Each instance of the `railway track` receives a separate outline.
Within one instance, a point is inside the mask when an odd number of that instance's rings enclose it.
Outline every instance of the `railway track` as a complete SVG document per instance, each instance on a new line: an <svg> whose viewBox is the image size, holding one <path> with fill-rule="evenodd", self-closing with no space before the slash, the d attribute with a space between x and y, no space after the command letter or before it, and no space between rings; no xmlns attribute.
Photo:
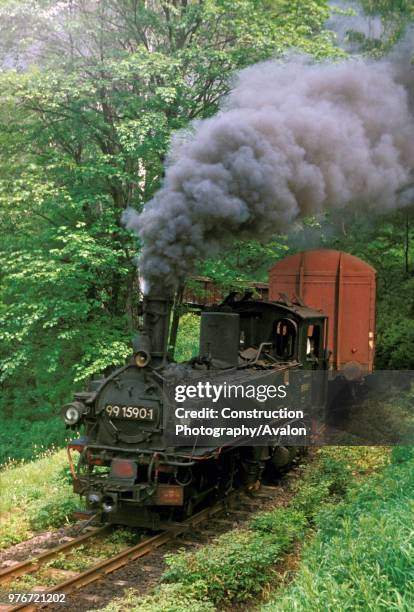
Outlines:
<svg viewBox="0 0 414 612"><path fill-rule="evenodd" d="M65 543L57 547L52 548L44 553L36 557L30 558L22 562L13 565L3 570L0 570L0 585L4 584L19 577L36 571L43 565L55 558L62 553L66 553L84 544L87 540L110 531L110 525L106 525L100 528L92 530Z"/></svg>
<svg viewBox="0 0 414 612"><path fill-rule="evenodd" d="M70 594L86 586L123 567L129 563L146 555L180 535L208 520L229 507L244 491L240 490L218 502L213 506L202 510L180 523L175 523L172 528L151 536L111 557L96 564L84 571L60 583L42 591L36 591L40 596L41 601L35 603L24 601L3 609L7 612L22 610L27 612L38 610L54 603L53 595L62 594ZM60 546L52 549L36 557L12 566L0 572L0 586L14 579L36 571L43 565L62 554L74 549L93 537L103 534L111 529L109 525L94 530ZM270 489L268 486L263 489Z"/></svg>

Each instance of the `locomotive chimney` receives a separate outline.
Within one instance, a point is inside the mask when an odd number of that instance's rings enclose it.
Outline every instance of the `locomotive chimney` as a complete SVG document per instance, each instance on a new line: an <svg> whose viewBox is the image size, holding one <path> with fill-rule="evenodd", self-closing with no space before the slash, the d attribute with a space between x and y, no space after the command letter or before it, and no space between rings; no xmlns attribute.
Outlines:
<svg viewBox="0 0 414 612"><path fill-rule="evenodd" d="M152 292L144 296L143 303L144 334L149 337L151 354L152 358L157 358L165 360L167 356L170 318L172 300L171 296Z"/></svg>

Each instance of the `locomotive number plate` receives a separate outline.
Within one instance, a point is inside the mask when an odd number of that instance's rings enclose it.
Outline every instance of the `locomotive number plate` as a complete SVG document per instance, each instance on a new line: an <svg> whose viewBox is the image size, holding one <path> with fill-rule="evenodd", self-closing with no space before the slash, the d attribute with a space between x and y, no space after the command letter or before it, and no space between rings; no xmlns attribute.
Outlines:
<svg viewBox="0 0 414 612"><path fill-rule="evenodd" d="M107 405L105 408L107 415L112 418L143 420L149 421L153 420L154 416L154 409L150 408L133 406Z"/></svg>

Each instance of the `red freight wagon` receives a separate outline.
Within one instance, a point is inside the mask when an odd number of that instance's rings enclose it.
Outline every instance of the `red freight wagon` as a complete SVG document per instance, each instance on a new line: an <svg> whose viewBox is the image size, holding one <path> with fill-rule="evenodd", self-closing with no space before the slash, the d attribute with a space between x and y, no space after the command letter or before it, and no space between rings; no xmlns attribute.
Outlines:
<svg viewBox="0 0 414 612"><path fill-rule="evenodd" d="M330 368L339 370L348 378L353 379L373 371L374 349L376 274L374 268L358 258L349 254L334 250L314 250L300 253L287 257L273 266L270 271L269 300L278 301L282 292L290 298L300 297L307 306L322 310L328 317L328 348L332 353L330 359Z"/></svg>

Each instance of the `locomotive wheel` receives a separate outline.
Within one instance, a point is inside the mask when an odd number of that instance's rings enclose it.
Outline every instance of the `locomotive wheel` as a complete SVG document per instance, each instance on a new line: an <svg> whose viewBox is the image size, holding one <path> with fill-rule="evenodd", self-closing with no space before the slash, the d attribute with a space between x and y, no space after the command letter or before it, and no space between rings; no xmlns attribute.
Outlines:
<svg viewBox="0 0 414 612"><path fill-rule="evenodd" d="M280 452L280 461L272 461L272 459L267 460L266 463L262 481L269 484L278 482L281 478L292 466L292 464L298 456L302 453L302 449L298 447L283 447L283 451Z"/></svg>
<svg viewBox="0 0 414 612"><path fill-rule="evenodd" d="M195 507L194 498L196 491L193 487L189 487L187 494L188 496L184 503L183 507L179 511L180 520L185 520L190 517L194 513Z"/></svg>

